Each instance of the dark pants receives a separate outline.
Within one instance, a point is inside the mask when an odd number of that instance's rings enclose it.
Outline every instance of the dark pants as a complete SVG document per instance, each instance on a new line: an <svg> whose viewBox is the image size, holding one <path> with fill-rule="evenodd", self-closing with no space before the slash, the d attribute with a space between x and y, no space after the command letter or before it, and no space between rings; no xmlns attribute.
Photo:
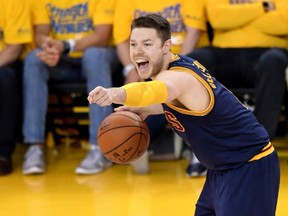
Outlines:
<svg viewBox="0 0 288 216"><path fill-rule="evenodd" d="M0 156L11 157L12 154L15 148L16 143L17 139L17 132L19 120L19 116L21 108L20 98L21 81L20 83L21 73L21 63L18 62L13 64L1 67L0 68Z"/></svg>
<svg viewBox="0 0 288 216"><path fill-rule="evenodd" d="M206 180L202 191L196 205L195 216L255 216L275 216L279 190L280 174L279 159L275 150L273 153L258 160L249 162L238 168L224 173L218 173L208 170Z"/></svg>
<svg viewBox="0 0 288 216"><path fill-rule="evenodd" d="M249 88L251 87L255 89L255 111L254 113L259 122L266 128L271 138L275 137L277 128L278 120L286 91L285 74L285 69L288 64L288 55L287 50L276 48L224 48L206 47L195 50L195 51L188 55L198 61L209 70L210 74L212 75L224 85L228 88Z"/></svg>

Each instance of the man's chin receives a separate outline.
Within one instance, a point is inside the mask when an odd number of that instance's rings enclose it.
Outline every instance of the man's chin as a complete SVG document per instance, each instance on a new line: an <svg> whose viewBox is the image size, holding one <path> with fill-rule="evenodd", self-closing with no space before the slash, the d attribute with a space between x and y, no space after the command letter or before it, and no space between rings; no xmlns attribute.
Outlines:
<svg viewBox="0 0 288 216"><path fill-rule="evenodd" d="M143 72L145 71L141 72L138 73L141 79L141 80L145 80L150 78L150 73L147 71Z"/></svg>

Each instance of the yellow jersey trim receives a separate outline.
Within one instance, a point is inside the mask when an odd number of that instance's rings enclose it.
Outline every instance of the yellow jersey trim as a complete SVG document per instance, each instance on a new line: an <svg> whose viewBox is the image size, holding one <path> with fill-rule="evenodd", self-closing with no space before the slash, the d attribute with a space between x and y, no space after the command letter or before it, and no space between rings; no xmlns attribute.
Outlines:
<svg viewBox="0 0 288 216"><path fill-rule="evenodd" d="M262 150L260 153L251 158L248 162L249 162L261 159L262 158L269 155L274 152L275 149L274 148L271 143L270 141Z"/></svg>
<svg viewBox="0 0 288 216"><path fill-rule="evenodd" d="M210 97L210 101L208 106L205 110L201 111L196 111L184 109L177 107L170 103L166 103L167 106L179 112L180 113L188 115L200 116L204 116L206 115L213 109L215 100L213 92L209 84L207 82L206 83L202 77L192 70L184 67L180 67L178 66L176 67L171 67L169 70L173 71L174 70L178 72L181 71L191 74L204 85L208 92Z"/></svg>
<svg viewBox="0 0 288 216"><path fill-rule="evenodd" d="M174 55L170 61L170 64L172 62L180 59L179 55Z"/></svg>

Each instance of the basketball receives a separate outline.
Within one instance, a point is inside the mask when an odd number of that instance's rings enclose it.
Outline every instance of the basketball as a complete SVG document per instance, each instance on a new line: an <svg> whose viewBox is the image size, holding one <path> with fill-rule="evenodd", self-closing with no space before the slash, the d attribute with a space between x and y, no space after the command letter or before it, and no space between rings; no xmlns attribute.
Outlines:
<svg viewBox="0 0 288 216"><path fill-rule="evenodd" d="M97 135L98 139L98 144L100 149L105 157L111 161L118 164L126 164L132 162L142 156L147 149L150 141L150 136L148 128L146 124L140 117L140 116L132 112L126 111L118 111L120 112L115 112L106 117L102 122L99 127Z"/></svg>

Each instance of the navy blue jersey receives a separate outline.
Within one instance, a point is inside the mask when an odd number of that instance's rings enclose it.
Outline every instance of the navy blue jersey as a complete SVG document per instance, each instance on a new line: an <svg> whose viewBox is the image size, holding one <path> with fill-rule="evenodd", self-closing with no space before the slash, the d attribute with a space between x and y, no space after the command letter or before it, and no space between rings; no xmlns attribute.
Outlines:
<svg viewBox="0 0 288 216"><path fill-rule="evenodd" d="M228 90L213 77L208 72L200 63L190 58L183 56L178 56L169 64L169 70L179 72L188 73L197 78L206 88L210 96L210 103L207 109L201 112L197 111L189 110L177 107L169 103L162 104L164 109L166 118L174 130L184 139L185 143L191 146L193 151L201 163L209 169L221 172L228 171L237 168L246 163L257 154L261 153L263 149L269 142L269 138L268 134L262 125L258 123L253 113L248 109Z"/></svg>

